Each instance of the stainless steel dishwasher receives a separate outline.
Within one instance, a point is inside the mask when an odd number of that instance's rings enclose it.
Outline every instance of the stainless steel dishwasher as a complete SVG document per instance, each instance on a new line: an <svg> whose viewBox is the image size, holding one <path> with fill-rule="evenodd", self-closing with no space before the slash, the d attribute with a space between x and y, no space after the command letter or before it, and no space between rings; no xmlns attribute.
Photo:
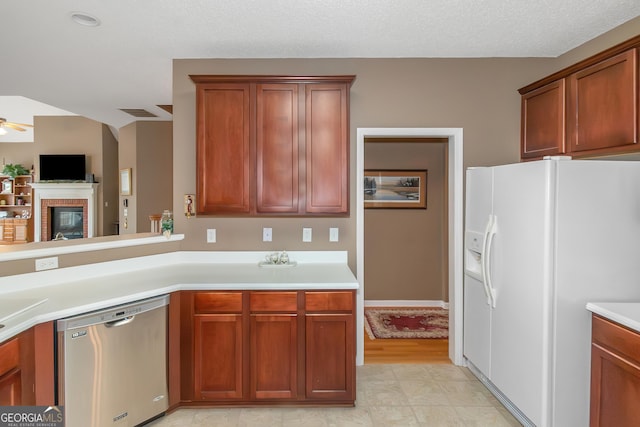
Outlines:
<svg viewBox="0 0 640 427"><path fill-rule="evenodd" d="M165 295L57 321L58 341L58 404L64 406L66 427L78 427L135 426L164 412L168 406L167 373L167 308L169 297Z"/></svg>

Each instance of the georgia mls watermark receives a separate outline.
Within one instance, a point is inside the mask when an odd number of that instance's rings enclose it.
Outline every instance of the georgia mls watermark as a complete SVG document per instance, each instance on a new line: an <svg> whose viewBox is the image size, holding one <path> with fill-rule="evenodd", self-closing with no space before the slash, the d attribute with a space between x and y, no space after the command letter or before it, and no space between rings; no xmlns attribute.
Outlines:
<svg viewBox="0 0 640 427"><path fill-rule="evenodd" d="M64 427L64 416L63 407L59 406L0 406L0 427Z"/></svg>

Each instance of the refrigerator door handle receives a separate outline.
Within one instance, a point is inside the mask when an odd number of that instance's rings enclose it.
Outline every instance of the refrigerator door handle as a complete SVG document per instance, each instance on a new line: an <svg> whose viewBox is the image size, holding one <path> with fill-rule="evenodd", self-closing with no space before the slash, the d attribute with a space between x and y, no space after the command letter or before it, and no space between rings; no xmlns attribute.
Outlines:
<svg viewBox="0 0 640 427"><path fill-rule="evenodd" d="M486 254L484 261L485 265L484 267L485 275L485 287L488 299L488 303L494 308L496 307L496 294L492 283L491 272L491 264L493 240L497 232L497 217L494 215L490 215L490 219L487 226L488 232L485 241L485 247L484 254Z"/></svg>
<svg viewBox="0 0 640 427"><path fill-rule="evenodd" d="M488 258L489 254L487 250L487 244L489 239L489 235L492 227L493 219L493 215L489 215L489 217L485 228L483 242L483 246L481 254L481 258L480 262L481 266L482 282L484 287L484 291L487 298L487 304L491 306L491 297L488 285L489 278L488 277L489 273L488 271L489 265Z"/></svg>

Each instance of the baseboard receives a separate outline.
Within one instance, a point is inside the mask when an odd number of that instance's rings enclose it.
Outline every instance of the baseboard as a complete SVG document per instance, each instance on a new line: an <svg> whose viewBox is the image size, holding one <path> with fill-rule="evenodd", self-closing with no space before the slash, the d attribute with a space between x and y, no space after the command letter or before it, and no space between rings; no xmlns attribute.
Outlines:
<svg viewBox="0 0 640 427"><path fill-rule="evenodd" d="M449 302L438 300L364 300L364 307L438 307L448 309L449 307Z"/></svg>

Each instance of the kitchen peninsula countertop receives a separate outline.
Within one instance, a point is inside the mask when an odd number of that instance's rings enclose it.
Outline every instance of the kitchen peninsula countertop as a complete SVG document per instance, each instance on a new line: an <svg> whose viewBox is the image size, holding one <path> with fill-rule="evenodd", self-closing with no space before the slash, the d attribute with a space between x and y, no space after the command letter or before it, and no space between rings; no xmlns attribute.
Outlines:
<svg viewBox="0 0 640 427"><path fill-rule="evenodd" d="M595 303L591 302L586 305L587 310L593 313L631 329L640 333L640 302L601 302Z"/></svg>
<svg viewBox="0 0 640 427"><path fill-rule="evenodd" d="M347 253L343 251L295 251L289 253L290 259L296 262L295 266L262 267L258 265L269 252L194 252L183 251L169 253L4 277L0 277L0 325L0 343L37 324L181 290L305 290L328 289L357 289L359 284L347 264Z"/></svg>

